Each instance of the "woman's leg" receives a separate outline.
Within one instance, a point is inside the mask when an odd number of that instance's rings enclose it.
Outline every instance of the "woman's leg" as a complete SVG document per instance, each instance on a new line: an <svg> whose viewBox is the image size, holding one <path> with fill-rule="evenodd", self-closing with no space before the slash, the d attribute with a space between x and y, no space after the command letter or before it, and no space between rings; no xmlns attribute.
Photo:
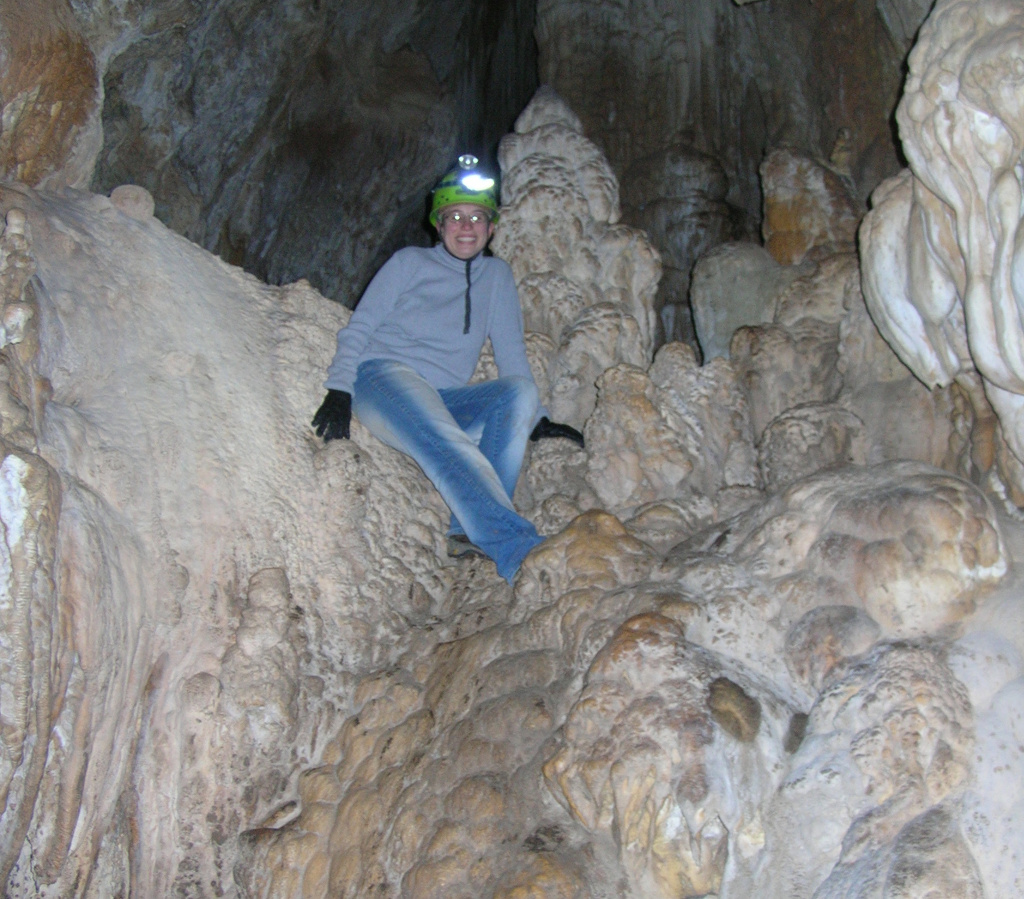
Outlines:
<svg viewBox="0 0 1024 899"><path fill-rule="evenodd" d="M521 469L527 441L536 416L539 403L536 387L529 378L510 377L475 384L460 388L444 389L438 392L457 423L476 445L495 470L511 502ZM450 533L454 534L465 533L457 518L453 514Z"/></svg>
<svg viewBox="0 0 1024 899"><path fill-rule="evenodd" d="M360 365L353 393L353 410L363 425L385 443L410 455L428 476L465 530L468 538L495 561L499 573L511 582L525 555L542 540L533 525L515 512L507 489L492 464L447 408L439 393L407 365L386 360L370 360ZM512 455L498 454L502 467L508 469ZM484 423L480 427L481 439L490 432Z"/></svg>
<svg viewBox="0 0 1024 899"><path fill-rule="evenodd" d="M526 446L536 415L539 403L536 387L528 378L510 377L475 384L462 388L440 390L440 396L458 424L477 445L497 473L510 499L512 498L522 465Z"/></svg>

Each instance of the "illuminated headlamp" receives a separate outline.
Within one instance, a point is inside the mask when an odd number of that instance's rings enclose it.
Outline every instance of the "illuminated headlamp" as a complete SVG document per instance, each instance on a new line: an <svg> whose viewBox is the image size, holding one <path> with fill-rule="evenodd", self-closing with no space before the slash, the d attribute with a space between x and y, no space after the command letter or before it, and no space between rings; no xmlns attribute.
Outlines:
<svg viewBox="0 0 1024 899"><path fill-rule="evenodd" d="M495 183L494 179L484 175L474 169L479 163L478 158L471 154L464 154L458 157L459 167L466 171L459 179L460 183L468 190L474 192L480 192L492 188Z"/></svg>

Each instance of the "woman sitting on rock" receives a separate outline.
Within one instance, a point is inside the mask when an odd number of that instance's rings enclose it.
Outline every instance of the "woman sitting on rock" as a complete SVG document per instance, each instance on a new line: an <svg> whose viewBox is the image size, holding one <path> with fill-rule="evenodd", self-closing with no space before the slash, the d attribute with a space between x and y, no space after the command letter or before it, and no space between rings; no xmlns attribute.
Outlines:
<svg viewBox="0 0 1024 899"><path fill-rule="evenodd" d="M583 434L568 425L551 422L545 415L525 353L522 313L512 272L505 261L483 254L499 217L495 181L476 170L476 157L464 156L433 190L430 220L441 240L434 248L406 247L393 255L368 285L347 326L338 332L336 352L325 382L327 394L311 423L322 439L349 438L351 411L381 441L413 457L453 511L448 538L450 556L481 552L494 561L499 574L511 583L527 553L542 540L533 525L514 510L512 499L528 439L565 437L583 447ZM490 338L500 378L469 385L484 344Z"/></svg>

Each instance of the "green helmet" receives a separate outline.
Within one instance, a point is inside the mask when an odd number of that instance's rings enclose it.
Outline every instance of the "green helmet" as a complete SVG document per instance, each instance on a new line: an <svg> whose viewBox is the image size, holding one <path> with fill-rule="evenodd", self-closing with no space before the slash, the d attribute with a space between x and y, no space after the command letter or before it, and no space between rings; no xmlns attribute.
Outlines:
<svg viewBox="0 0 1024 899"><path fill-rule="evenodd" d="M478 159L468 154L459 157L459 164L445 175L432 191L432 200L429 221L436 228L438 224L440 210L448 206L461 203L469 203L488 209L491 213L492 222L498 221L498 190L495 180L477 169Z"/></svg>

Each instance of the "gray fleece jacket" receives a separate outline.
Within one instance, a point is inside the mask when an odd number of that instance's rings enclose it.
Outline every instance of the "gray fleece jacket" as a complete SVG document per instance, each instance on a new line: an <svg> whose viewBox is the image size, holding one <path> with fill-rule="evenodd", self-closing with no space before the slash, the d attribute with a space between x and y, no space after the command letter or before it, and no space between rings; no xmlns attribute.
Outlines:
<svg viewBox="0 0 1024 899"><path fill-rule="evenodd" d="M367 359L382 358L407 363L436 389L465 386L474 372L484 342L490 338L500 376L532 377L525 351L522 313L510 265L495 257L476 256L470 264L470 301L468 333L464 333L466 322L466 263L451 255L441 243L431 248L409 247L396 252L370 282L345 328L339 330L335 355L323 386L352 393L358 366Z"/></svg>

